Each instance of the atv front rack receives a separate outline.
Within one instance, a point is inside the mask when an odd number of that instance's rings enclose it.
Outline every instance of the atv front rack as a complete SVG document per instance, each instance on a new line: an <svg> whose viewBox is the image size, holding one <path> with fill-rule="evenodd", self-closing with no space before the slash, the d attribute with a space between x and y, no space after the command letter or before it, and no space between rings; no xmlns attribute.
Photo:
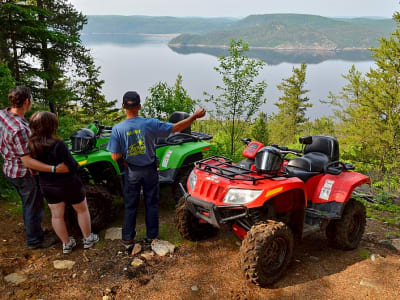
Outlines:
<svg viewBox="0 0 400 300"><path fill-rule="evenodd" d="M215 175L232 180L251 181L255 185L257 181L262 180L269 179L277 176L266 174L258 174L257 177L249 174L254 173L256 171L237 166L233 164L231 159L221 156L212 156L201 160L194 163L195 168L206 172ZM283 172L281 175L285 175Z"/></svg>

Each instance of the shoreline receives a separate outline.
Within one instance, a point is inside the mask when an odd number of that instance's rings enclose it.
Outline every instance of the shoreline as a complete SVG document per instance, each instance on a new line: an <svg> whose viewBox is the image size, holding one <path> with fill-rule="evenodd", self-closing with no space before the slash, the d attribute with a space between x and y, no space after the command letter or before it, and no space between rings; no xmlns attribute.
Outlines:
<svg viewBox="0 0 400 300"><path fill-rule="evenodd" d="M353 51L368 51L368 48L332 48L314 48L310 47L304 48L277 47L267 47L253 46L249 46L249 50L263 50L286 51L302 51L325 52L330 52ZM195 44L170 44L169 42L168 46L172 48L182 48L186 47L190 48L191 47L204 48L225 49L229 49L229 45L217 45Z"/></svg>

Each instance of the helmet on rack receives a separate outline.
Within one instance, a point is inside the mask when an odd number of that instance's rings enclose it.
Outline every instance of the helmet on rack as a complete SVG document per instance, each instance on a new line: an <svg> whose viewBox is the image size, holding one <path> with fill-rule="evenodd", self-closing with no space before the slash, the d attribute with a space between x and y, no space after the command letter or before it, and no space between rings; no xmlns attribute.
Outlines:
<svg viewBox="0 0 400 300"><path fill-rule="evenodd" d="M75 153L87 153L91 151L96 145L96 137L93 131L89 130L91 129L82 128L73 133L70 138L72 146L72 151Z"/></svg>
<svg viewBox="0 0 400 300"><path fill-rule="evenodd" d="M283 159L280 152L277 148L268 146L260 149L257 153L255 159L255 165L257 172L266 174L275 175L281 170Z"/></svg>

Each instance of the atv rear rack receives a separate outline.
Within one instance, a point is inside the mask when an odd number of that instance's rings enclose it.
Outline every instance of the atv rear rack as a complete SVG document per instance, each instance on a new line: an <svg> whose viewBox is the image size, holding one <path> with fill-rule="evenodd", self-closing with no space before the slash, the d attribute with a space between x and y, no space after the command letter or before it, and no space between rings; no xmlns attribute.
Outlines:
<svg viewBox="0 0 400 300"><path fill-rule="evenodd" d="M216 155L206 158L199 161L195 162L195 168L206 172L212 174L231 180L251 181L255 185L257 181L262 180L269 179L277 176L266 174L258 174L262 177L256 177L248 174L255 173L255 171L237 166L233 164L231 159L221 156ZM215 164L211 164L210 161L216 162ZM281 175L285 175L283 172Z"/></svg>

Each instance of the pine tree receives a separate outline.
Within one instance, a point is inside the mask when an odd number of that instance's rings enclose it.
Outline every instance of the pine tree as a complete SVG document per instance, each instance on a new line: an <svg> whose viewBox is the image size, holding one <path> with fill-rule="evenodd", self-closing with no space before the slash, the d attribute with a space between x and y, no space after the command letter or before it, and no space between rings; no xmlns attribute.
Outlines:
<svg viewBox="0 0 400 300"><path fill-rule="evenodd" d="M85 80L78 82L78 91L79 101L81 104L81 115L85 122L92 122L95 120L100 120L103 124L107 123L111 125L120 120L118 113L119 109L115 107L117 100L107 101L105 97L102 93L102 89L104 84L104 80L100 80L100 67L96 67L93 62L88 65L86 71L87 77Z"/></svg>
<svg viewBox="0 0 400 300"><path fill-rule="evenodd" d="M7 66L7 64L1 64L0 67L0 109L4 108L8 106L9 106L8 95L10 88L14 86L15 82L11 74L10 70Z"/></svg>
<svg viewBox="0 0 400 300"><path fill-rule="evenodd" d="M400 13L394 13L394 19L397 23L397 30L387 38L381 38L379 47L370 49L376 65L364 76L353 67L345 77L349 81L338 96L331 95L332 102L341 106L337 114L342 123L340 132L342 136L344 158L350 159L354 161L362 162L365 169L369 167L378 168L381 179L385 173L399 167L400 161L399 154L400 146L400 32L399 28L400 22Z"/></svg>
<svg viewBox="0 0 400 300"><path fill-rule="evenodd" d="M281 96L275 104L279 110L277 114L273 115L271 125L272 130L271 131L273 141L282 144L295 143L297 139L297 135L302 131L303 127L302 127L308 120L306 113L307 108L313 106L309 102L310 98L303 96L310 91L305 89L304 88L306 81L306 64L303 62L299 68L293 67L293 74L290 78L283 79L282 83L277 86L278 89L283 92L283 96Z"/></svg>
<svg viewBox="0 0 400 300"><path fill-rule="evenodd" d="M74 96L74 78L85 78L87 67L92 61L90 54L80 41L80 32L87 21L86 17L65 0L28 0L22 1L4 0L0 8L0 46L1 50L0 59L8 62L8 65L17 84L26 84L33 90L35 100L46 104L52 112L60 114L66 108L68 103Z"/></svg>
<svg viewBox="0 0 400 300"><path fill-rule="evenodd" d="M269 139L268 122L268 118L266 113L260 112L257 119L255 121L251 128L251 135L253 139L262 143L265 145L269 145Z"/></svg>

